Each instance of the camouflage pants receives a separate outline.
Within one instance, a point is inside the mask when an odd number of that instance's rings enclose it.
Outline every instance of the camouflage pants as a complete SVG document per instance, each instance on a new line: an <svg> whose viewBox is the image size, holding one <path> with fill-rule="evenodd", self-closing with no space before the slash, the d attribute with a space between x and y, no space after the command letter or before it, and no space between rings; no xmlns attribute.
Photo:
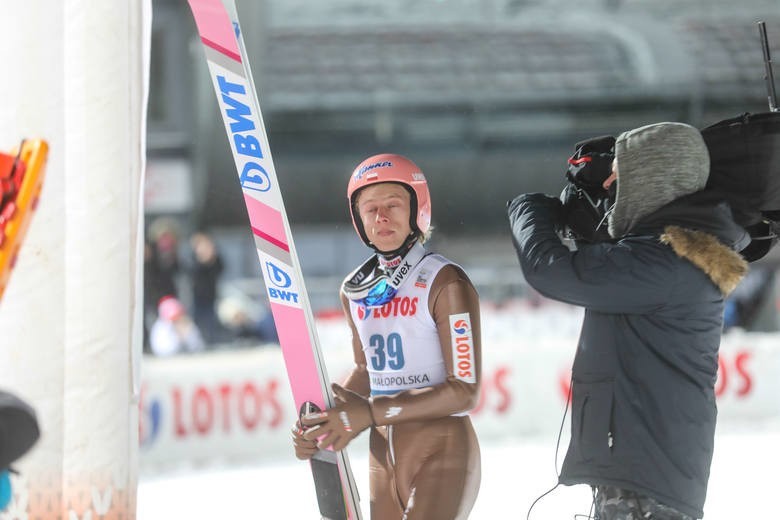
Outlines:
<svg viewBox="0 0 780 520"><path fill-rule="evenodd" d="M608 486L595 486L595 520L693 520L693 518L680 512L673 508L662 504L652 498L624 489Z"/></svg>

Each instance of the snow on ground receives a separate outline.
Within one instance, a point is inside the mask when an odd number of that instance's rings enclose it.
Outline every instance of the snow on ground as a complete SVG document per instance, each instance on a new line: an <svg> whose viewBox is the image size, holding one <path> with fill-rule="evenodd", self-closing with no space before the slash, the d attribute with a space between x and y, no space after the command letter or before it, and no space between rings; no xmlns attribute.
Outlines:
<svg viewBox="0 0 780 520"><path fill-rule="evenodd" d="M315 520L319 518L308 465L297 461L291 455L290 460L258 467L214 469L141 478L138 491L138 520L204 519L259 520ZM777 509L777 469L780 465L780 426L746 431L722 432L718 434L704 518L708 520L759 519L780 519ZM547 439L536 438L482 446L482 483L479 497L470 518L476 520L525 519L531 502L555 485L555 437ZM532 520L564 520L587 517L592 499L588 486L561 487L540 500L529 515ZM367 461L363 444L359 442L349 452L363 502L364 517L368 518Z"/></svg>

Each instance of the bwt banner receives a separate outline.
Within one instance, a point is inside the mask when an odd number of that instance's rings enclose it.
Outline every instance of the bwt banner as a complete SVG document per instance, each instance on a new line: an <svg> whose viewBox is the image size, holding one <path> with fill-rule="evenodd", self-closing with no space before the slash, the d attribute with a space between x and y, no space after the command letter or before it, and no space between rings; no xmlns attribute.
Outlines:
<svg viewBox="0 0 780 520"><path fill-rule="evenodd" d="M281 353L276 345L253 349L216 351L170 359L146 358L144 362L139 431L142 470L150 470L171 465L219 462L259 462L294 458L289 432L296 415ZM562 421L569 387L570 369L576 343L573 339L537 338L492 343L483 347L482 393L472 416L479 436L482 441L536 435L555 437ZM716 385L719 407L719 427L726 428L759 421L780 419L780 337L767 334L732 334L724 337L721 347L719 378ZM352 366L351 350L346 342L336 342L345 348L326 348L324 352L331 380L342 381Z"/></svg>

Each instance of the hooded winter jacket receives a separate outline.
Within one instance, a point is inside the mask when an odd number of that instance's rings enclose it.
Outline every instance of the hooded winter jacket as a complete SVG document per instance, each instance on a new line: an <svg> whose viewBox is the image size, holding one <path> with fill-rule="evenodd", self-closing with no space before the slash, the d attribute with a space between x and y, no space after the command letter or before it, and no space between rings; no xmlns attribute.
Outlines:
<svg viewBox="0 0 780 520"><path fill-rule="evenodd" d="M540 194L523 195L510 202L508 209L514 243L527 282L544 296L586 308L572 371L571 439L559 479L562 484L608 485L636 491L693 517L702 517L711 461L717 411L714 390L721 333L724 297L734 289L748 267L736 251L747 245L750 236L734 222L728 205L699 190L706 181L706 172L660 196L652 192L635 193L672 176L686 177L691 161L679 161L680 148L687 154L699 144L691 126L666 154L659 144L668 145L670 135L640 135L643 152L632 158L620 153L622 145L631 149L635 135L621 135L616 146L618 165L618 196L609 231L621 234L614 242L584 245L574 252L563 244L555 230L562 228L560 200ZM706 149L689 155L707 164ZM656 168L647 168L648 160L656 161ZM674 127L672 141L680 137ZM642 183L634 176L641 170Z"/></svg>

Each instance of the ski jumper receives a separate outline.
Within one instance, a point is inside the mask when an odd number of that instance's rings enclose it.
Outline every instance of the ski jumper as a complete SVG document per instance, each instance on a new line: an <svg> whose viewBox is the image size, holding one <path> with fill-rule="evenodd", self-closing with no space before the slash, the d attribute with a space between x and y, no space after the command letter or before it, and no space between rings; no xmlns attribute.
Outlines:
<svg viewBox="0 0 780 520"><path fill-rule="evenodd" d="M476 403L480 381L481 350L478 296L472 284L461 268L437 254L428 254L414 267L393 299L381 307L366 308L341 296L353 336L352 340L356 366L344 386L370 399L375 423L370 432L370 498L372 519L441 520L466 519L473 506L480 483L480 456L477 438L467 413Z"/></svg>

